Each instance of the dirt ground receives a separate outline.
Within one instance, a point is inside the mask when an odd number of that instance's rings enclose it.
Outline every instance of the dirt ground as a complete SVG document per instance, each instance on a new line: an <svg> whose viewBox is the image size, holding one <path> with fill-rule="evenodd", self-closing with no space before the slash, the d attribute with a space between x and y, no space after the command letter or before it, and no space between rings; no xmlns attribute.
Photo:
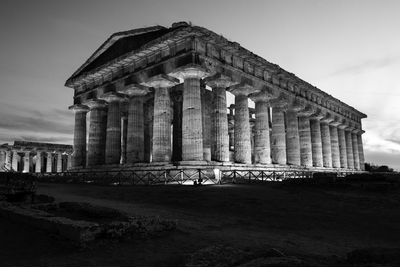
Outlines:
<svg viewBox="0 0 400 267"><path fill-rule="evenodd" d="M303 258L311 258L327 266L339 266L340 260L350 251L357 248L374 247L400 247L400 193L398 189L383 193L355 189L322 187L299 185L284 185L279 182L259 185L181 186L158 186L112 187L89 185L40 184L38 193L54 196L57 201L76 201L117 208L133 215L150 215L177 221L177 230L155 238L144 240L118 241L100 240L83 249L75 247L67 242L27 226L13 223L0 218L0 266L182 266L190 253L212 245L220 244L249 250L275 248L287 254Z"/></svg>

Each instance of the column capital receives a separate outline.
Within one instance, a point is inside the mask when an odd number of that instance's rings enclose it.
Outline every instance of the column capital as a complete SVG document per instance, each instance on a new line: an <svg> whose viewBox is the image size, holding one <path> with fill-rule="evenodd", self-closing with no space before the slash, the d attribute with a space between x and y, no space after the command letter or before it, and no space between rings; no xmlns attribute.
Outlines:
<svg viewBox="0 0 400 267"><path fill-rule="evenodd" d="M305 106L305 103L298 98L299 97L295 97L290 99L289 98L288 105L288 110L299 112L299 111L304 110Z"/></svg>
<svg viewBox="0 0 400 267"><path fill-rule="evenodd" d="M150 91L151 90L147 87L139 84L131 84L120 88L118 91L120 93L130 96L143 96L149 93Z"/></svg>
<svg viewBox="0 0 400 267"><path fill-rule="evenodd" d="M334 116L333 119L334 120L330 122L329 125L332 126L337 127L341 124L340 119L336 116Z"/></svg>
<svg viewBox="0 0 400 267"><path fill-rule="evenodd" d="M261 91L257 92L256 92L249 94L249 97L252 101L257 102L267 102L274 98L276 98L275 94L270 90L268 88L264 88Z"/></svg>
<svg viewBox="0 0 400 267"><path fill-rule="evenodd" d="M352 134L353 133L357 135L361 135L366 132L361 129L356 128L352 130Z"/></svg>
<svg viewBox="0 0 400 267"><path fill-rule="evenodd" d="M71 106L69 106L68 109L73 111L77 113L79 112L83 112L87 113L89 111L89 107L85 105L77 104Z"/></svg>
<svg viewBox="0 0 400 267"><path fill-rule="evenodd" d="M232 86L227 90L236 96L247 96L250 94L256 93L260 92L260 89L256 89L256 88L250 85L244 83L240 83Z"/></svg>
<svg viewBox="0 0 400 267"><path fill-rule="evenodd" d="M324 118L325 116L321 111L320 109L316 109L314 113L314 115L313 113L310 117L311 120L320 120Z"/></svg>
<svg viewBox="0 0 400 267"><path fill-rule="evenodd" d="M213 88L227 88L235 85L239 83L237 82L232 81L230 77L217 73L217 74L205 78L204 80L207 85Z"/></svg>
<svg viewBox="0 0 400 267"><path fill-rule="evenodd" d="M84 103L86 105L90 108L90 110L98 108L104 108L108 105L106 105L106 101L97 99L91 99Z"/></svg>
<svg viewBox="0 0 400 267"><path fill-rule="evenodd" d="M109 103L114 102L118 102L125 99L125 98L122 94L115 92L107 92L100 96L100 99L105 101Z"/></svg>
<svg viewBox="0 0 400 267"><path fill-rule="evenodd" d="M298 114L299 117L309 117L315 113L315 112L314 108L310 105L306 105L305 108L299 111Z"/></svg>
<svg viewBox="0 0 400 267"><path fill-rule="evenodd" d="M167 76L169 75L159 74L161 75L157 75L150 78L145 82L142 82L141 85L156 88L169 88L179 84L179 80L175 78L171 77Z"/></svg>
<svg viewBox="0 0 400 267"><path fill-rule="evenodd" d="M188 64L188 65L175 69L174 71L168 74L170 76L179 79L179 78L183 79L190 78L197 78L201 79L205 77L210 75L210 73L208 72L202 67L196 64Z"/></svg>
<svg viewBox="0 0 400 267"><path fill-rule="evenodd" d="M275 99L270 102L273 109L274 108L278 108L284 110L286 110L288 107L289 101L287 97L285 95L281 94L278 98Z"/></svg>
<svg viewBox="0 0 400 267"><path fill-rule="evenodd" d="M335 120L335 119L330 113L326 113L322 119L321 117L321 123L325 123L329 124Z"/></svg>

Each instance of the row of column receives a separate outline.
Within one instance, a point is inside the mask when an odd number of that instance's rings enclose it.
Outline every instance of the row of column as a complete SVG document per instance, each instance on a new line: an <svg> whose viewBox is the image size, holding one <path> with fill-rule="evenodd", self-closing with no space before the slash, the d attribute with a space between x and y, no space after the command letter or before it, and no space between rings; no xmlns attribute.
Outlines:
<svg viewBox="0 0 400 267"><path fill-rule="evenodd" d="M71 167L72 163L71 154L65 154L61 152L54 153L52 152L42 152L36 151L35 160L34 162L31 155L32 151L25 151L21 153L25 153L21 159L20 152L16 150L4 150L0 152L0 168L4 171L19 171L18 167L22 160L23 165L22 172L26 173L31 172L32 166L34 166L33 172L39 173L44 172L52 173L55 169L56 172L62 172ZM43 167L44 157L46 157L46 165ZM45 156L42 154L45 153ZM32 163L35 162L35 164Z"/></svg>
<svg viewBox="0 0 400 267"><path fill-rule="evenodd" d="M151 129L152 143L152 162L171 162L172 147L181 153L181 161L194 161L213 160L223 162L229 162L229 139L226 96L228 86L235 97L234 134L234 160L238 163L251 164L253 151L255 164L272 164L293 165L309 167L345 168L363 170L364 160L361 135L362 131L348 127L316 113L311 109L279 98L271 101L269 94L256 92L252 87L238 85L232 91L233 82L221 75L209 77L204 80L212 89L213 100L208 104L202 96L201 80L208 74L198 68L187 68L174 71L170 76L158 75L139 85L132 85L122 90L125 96L114 92L107 93L99 99L90 101L82 105L75 105L71 107L75 112L73 167L88 167L105 164L136 163L145 161L144 110L143 104L150 87L154 87L153 123ZM171 105L170 88L179 83L178 77L183 82L181 121L173 119L175 106ZM255 116L254 147L252 151L248 103L249 96L255 101ZM120 102L128 97L128 115L126 120L121 120ZM89 137L86 156L86 114L90 111ZM178 128L182 134L172 140L171 125L174 120L174 133ZM269 125L271 109L272 111L272 130ZM205 114L205 105L212 106ZM177 139L181 143L179 147L176 143ZM126 146L126 159L124 150ZM124 127L123 121L127 121Z"/></svg>

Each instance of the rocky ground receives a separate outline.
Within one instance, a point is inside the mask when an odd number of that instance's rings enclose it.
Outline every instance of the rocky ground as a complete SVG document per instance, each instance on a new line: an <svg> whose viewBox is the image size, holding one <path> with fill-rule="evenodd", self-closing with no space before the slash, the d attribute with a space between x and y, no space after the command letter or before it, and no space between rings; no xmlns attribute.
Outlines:
<svg viewBox="0 0 400 267"><path fill-rule="evenodd" d="M59 238L25 225L19 225L0 217L0 266L400 266L400 227L400 189L395 186L384 186L384 189L375 190L370 186L336 186L326 185L270 183L259 185L187 186L164 186L110 187L90 185L39 184L38 193L54 196L57 201L78 201L118 209L134 216L155 216L176 222L177 229L149 238L98 240L83 247L79 247Z"/></svg>

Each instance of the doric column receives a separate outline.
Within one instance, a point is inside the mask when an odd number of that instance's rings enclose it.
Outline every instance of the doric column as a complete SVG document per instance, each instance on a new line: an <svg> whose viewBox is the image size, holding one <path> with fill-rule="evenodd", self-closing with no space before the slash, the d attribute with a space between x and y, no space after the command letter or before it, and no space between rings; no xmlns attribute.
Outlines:
<svg viewBox="0 0 400 267"><path fill-rule="evenodd" d="M67 170L71 169L72 165L72 156L69 152L67 155Z"/></svg>
<svg viewBox="0 0 400 267"><path fill-rule="evenodd" d="M144 100L144 96L149 93L149 88L145 86L141 85L133 84L135 85L130 85L122 89L124 93L129 96L128 109L127 127L126 146L126 163L131 164L140 162L144 162L144 105L143 107Z"/></svg>
<svg viewBox="0 0 400 267"><path fill-rule="evenodd" d="M211 161L211 153L212 149L211 148L213 136L212 137L212 132L214 132L212 120L212 110L211 112L212 106L212 92L206 89L204 84L201 84L201 99L202 121L202 126L203 134L202 132L203 140L203 159L206 161Z"/></svg>
<svg viewBox="0 0 400 267"><path fill-rule="evenodd" d="M329 123L333 122L333 118L329 115L321 119L320 123L321 131L322 150L323 162L323 166L327 168L332 168L332 149L330 132L330 128Z"/></svg>
<svg viewBox="0 0 400 267"><path fill-rule="evenodd" d="M212 159L216 161L223 162L229 162L229 140L228 125L227 108L226 93L226 89L236 83L232 82L229 78L221 75L216 75L205 79L207 83L212 89L213 93L213 100L212 104L213 106L212 113L214 133L212 140Z"/></svg>
<svg viewBox="0 0 400 267"><path fill-rule="evenodd" d="M263 164L271 164L271 155L270 138L269 115L269 111L270 107L269 100L267 95L262 94L252 98L255 103L255 123L254 146L254 163Z"/></svg>
<svg viewBox="0 0 400 267"><path fill-rule="evenodd" d="M123 98L120 94L113 92L109 92L102 95L101 99L105 100L108 104L107 115L106 138L105 153L105 164L119 164L121 157L121 117L120 102Z"/></svg>
<svg viewBox="0 0 400 267"><path fill-rule="evenodd" d="M25 173L29 173L30 169L30 151L26 151L24 155L24 156L23 160L24 164L23 172Z"/></svg>
<svg viewBox="0 0 400 267"><path fill-rule="evenodd" d="M304 108L304 107L298 100L294 99L290 103L286 112L286 143L287 165L294 165L301 166L300 149L299 125L298 112Z"/></svg>
<svg viewBox="0 0 400 267"><path fill-rule="evenodd" d="M173 141L172 139L173 146L172 157L172 161L179 162L177 161L182 161L182 99L182 94L183 90L179 90L180 88L178 90L174 90L171 95L173 102ZM178 86L181 87L181 85L183 89L183 84Z"/></svg>
<svg viewBox="0 0 400 267"><path fill-rule="evenodd" d="M338 137L339 143L340 161L340 167L343 168L347 169L348 168L347 159L347 152L346 141L346 137L344 129L344 128L348 127L344 124L340 124L338 127Z"/></svg>
<svg viewBox="0 0 400 267"><path fill-rule="evenodd" d="M251 86L245 85L237 85L230 87L231 91L235 96L235 104L234 127L234 158L237 163L251 164L251 143L250 139L251 135L250 130L249 114L248 101L248 94L256 92Z"/></svg>
<svg viewBox="0 0 400 267"><path fill-rule="evenodd" d="M322 117L322 115L313 115L310 119L311 138L312 150L312 154L313 166L316 167L321 167L323 166L322 147L321 135L320 120Z"/></svg>
<svg viewBox="0 0 400 267"><path fill-rule="evenodd" d="M46 172L48 173L52 173L53 159L52 152L47 152L46 168Z"/></svg>
<svg viewBox="0 0 400 267"><path fill-rule="evenodd" d="M5 151L1 150L0 151L0 171L3 167L4 165L5 167L5 156L6 158L5 154Z"/></svg>
<svg viewBox="0 0 400 267"><path fill-rule="evenodd" d="M57 173L59 173L63 171L62 166L62 154L61 152L57 152L57 164L56 169Z"/></svg>
<svg viewBox="0 0 400 267"><path fill-rule="evenodd" d="M8 150L4 153L6 153L5 156L5 165L6 169L10 170L11 169L12 157L12 151L10 150Z"/></svg>
<svg viewBox="0 0 400 267"><path fill-rule="evenodd" d="M121 164L125 164L126 163L127 147L127 142L128 124L128 116L124 114L122 115L121 116L121 158L120 162Z"/></svg>
<svg viewBox="0 0 400 267"><path fill-rule="evenodd" d="M42 162L42 158L41 151L37 151L36 154L36 159L35 172L37 173L41 173Z"/></svg>
<svg viewBox="0 0 400 267"><path fill-rule="evenodd" d="M348 169L354 169L354 159L353 150L352 133L351 135L352 128L350 127L351 128L347 128L346 127L345 132L346 148L347 162Z"/></svg>
<svg viewBox="0 0 400 267"><path fill-rule="evenodd" d="M171 112L171 107L170 88L178 83L178 81L165 75L159 75L154 77L153 77L145 83L141 84L147 86L154 87L155 91L154 100L154 108L153 131L153 149L152 162L169 162L171 159L171 123L172 119Z"/></svg>
<svg viewBox="0 0 400 267"><path fill-rule="evenodd" d="M338 136L338 129L337 127L340 123L336 121L333 121L329 126L330 131L331 147L332 167L335 168L339 168L341 167L340 160L339 139Z"/></svg>
<svg viewBox="0 0 400 267"><path fill-rule="evenodd" d="M298 113L299 131L300 154L300 162L301 166L307 167L311 167L313 166L312 159L312 155L311 134L310 121L309 117L314 113L313 109L309 106L306 107L306 108Z"/></svg>
<svg viewBox="0 0 400 267"><path fill-rule="evenodd" d="M360 130L357 135L358 143L359 160L360 164L360 169L363 171L365 171L365 162L363 146L362 135L365 132L362 130Z"/></svg>
<svg viewBox="0 0 400 267"><path fill-rule="evenodd" d="M12 153L12 170L17 171L18 171L18 163L19 159L18 152L15 150L13 150Z"/></svg>
<svg viewBox="0 0 400 267"><path fill-rule="evenodd" d="M358 149L359 145L358 144L358 140L357 136L359 129L355 129L351 132L352 142L353 153L354 163L354 169L359 170L360 170L359 152Z"/></svg>
<svg viewBox="0 0 400 267"><path fill-rule="evenodd" d="M182 157L183 161L202 161L204 157L203 152L203 141L202 116L201 97L200 80L209 74L199 66L188 66L176 70L172 73L170 75L184 80L182 120Z"/></svg>
<svg viewBox="0 0 400 267"><path fill-rule="evenodd" d="M234 108L235 110L234 105L235 104L231 104L229 107L228 123L228 127L229 143L229 149L230 151L234 151Z"/></svg>
<svg viewBox="0 0 400 267"><path fill-rule="evenodd" d="M105 157L106 137L107 119L106 106L106 102L101 100L92 100L86 103L90 109L90 117L89 134L88 149L87 162L87 166L93 166L100 165L105 163Z"/></svg>
<svg viewBox="0 0 400 267"><path fill-rule="evenodd" d="M285 117L285 112L287 108L287 104L288 104L287 100L282 97L280 97L271 102L272 110L272 120L271 143L271 153L272 163L285 165L287 163L286 148L286 140Z"/></svg>
<svg viewBox="0 0 400 267"><path fill-rule="evenodd" d="M80 105L74 105L69 107L69 109L75 111L74 139L73 144L73 156L72 167L86 167L86 132L87 131L86 124L86 115L89 110L88 106Z"/></svg>

